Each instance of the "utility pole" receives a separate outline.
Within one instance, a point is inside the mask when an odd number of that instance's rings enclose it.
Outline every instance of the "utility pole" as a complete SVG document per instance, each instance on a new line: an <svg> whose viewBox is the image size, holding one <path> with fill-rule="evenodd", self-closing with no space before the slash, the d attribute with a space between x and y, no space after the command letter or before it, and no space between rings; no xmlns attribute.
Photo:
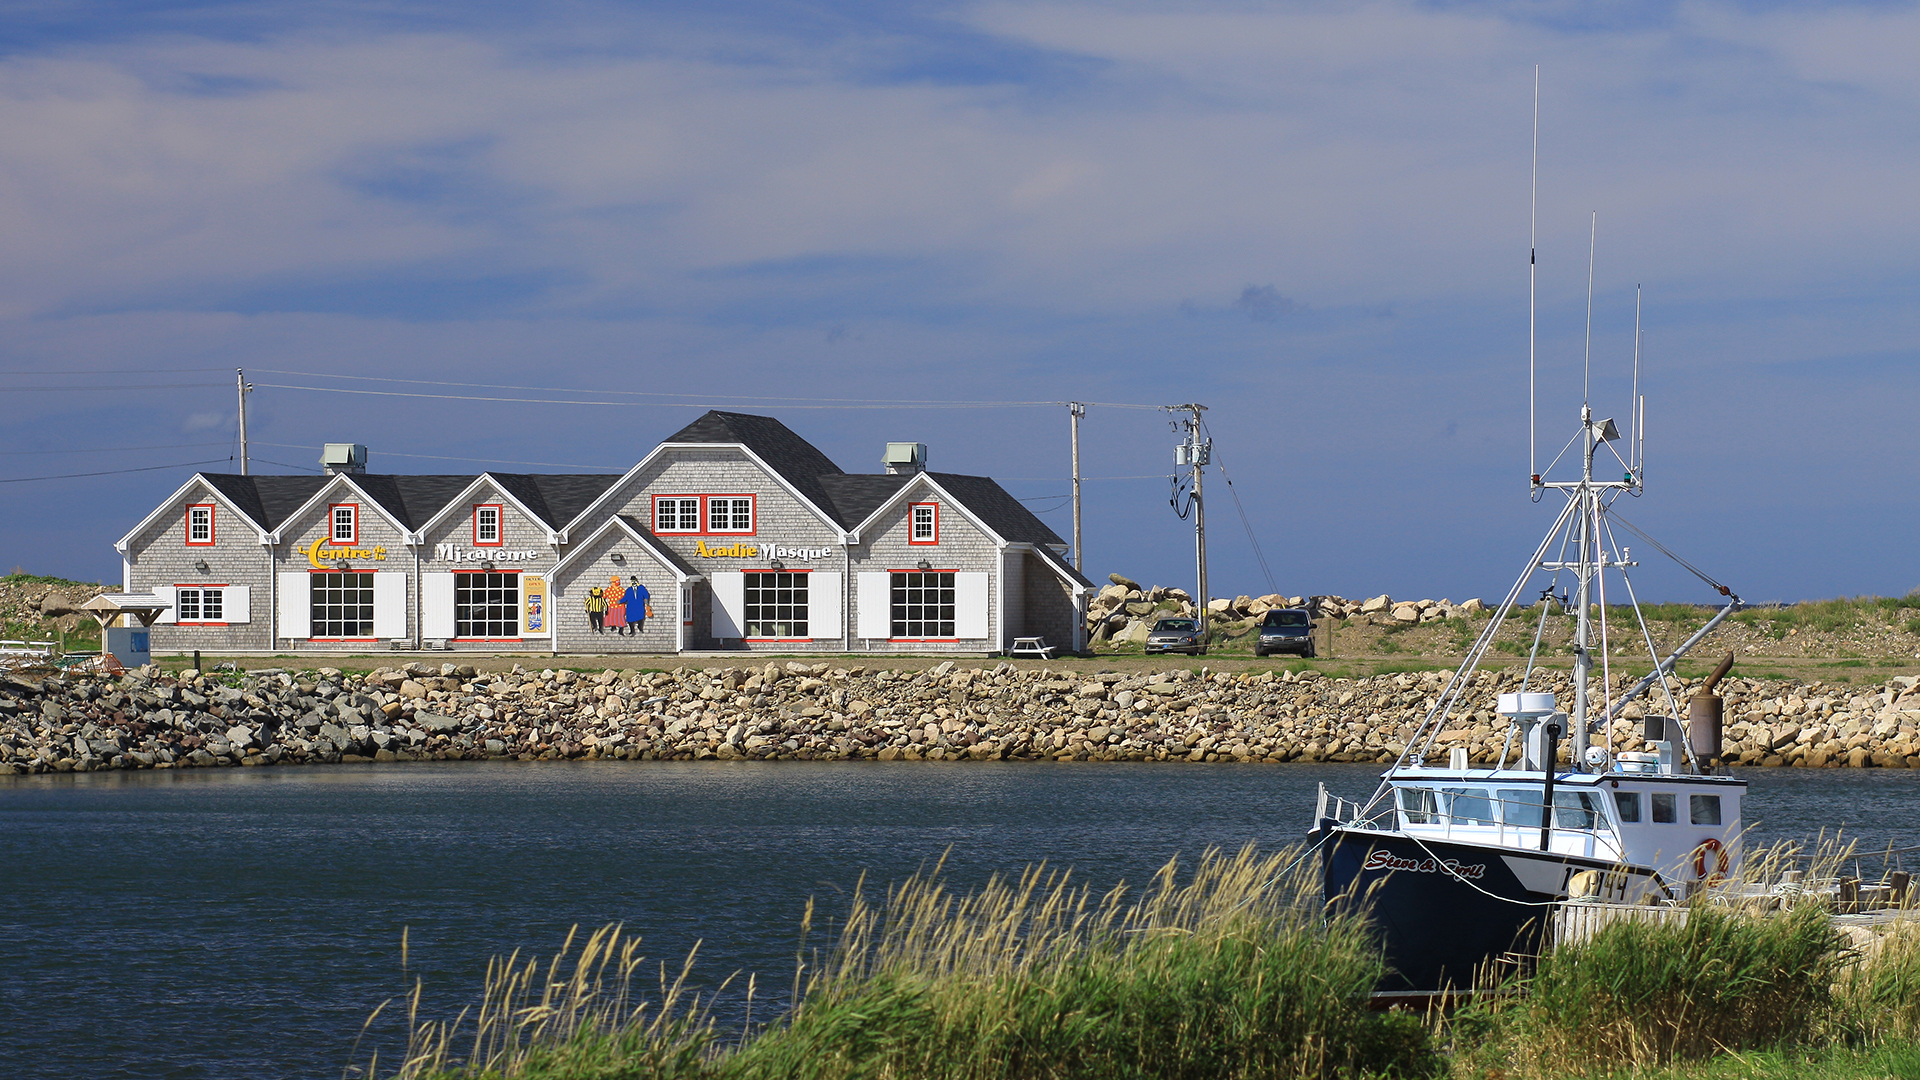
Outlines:
<svg viewBox="0 0 1920 1080"><path fill-rule="evenodd" d="M1087 410L1083 403L1069 402L1072 454L1072 548L1074 569L1084 574L1081 520L1081 481L1079 432L1081 419Z"/></svg>
<svg viewBox="0 0 1920 1080"><path fill-rule="evenodd" d="M245 382L243 370L236 368L236 385L238 400L238 428L240 448L240 474L244 476L249 475L249 461L247 427L247 393L252 388Z"/></svg>
<svg viewBox="0 0 1920 1080"><path fill-rule="evenodd" d="M1202 642L1206 642L1209 629L1207 605L1209 599L1204 512L1203 479L1205 465L1210 463L1210 441L1202 433L1201 413L1207 408L1196 403L1166 407L1167 411L1189 413L1188 417L1179 421L1185 430L1185 440L1176 450L1176 464L1192 468L1193 492L1191 501L1195 514L1195 537L1198 586L1199 594L1196 599Z"/></svg>

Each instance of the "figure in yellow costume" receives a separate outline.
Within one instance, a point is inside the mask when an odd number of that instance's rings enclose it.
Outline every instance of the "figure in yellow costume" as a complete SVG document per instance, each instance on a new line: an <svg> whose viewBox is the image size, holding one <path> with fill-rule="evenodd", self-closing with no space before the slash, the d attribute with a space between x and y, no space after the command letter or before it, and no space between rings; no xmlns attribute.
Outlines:
<svg viewBox="0 0 1920 1080"><path fill-rule="evenodd" d="M605 595L601 588L595 587L588 590L584 600L585 610L592 628L598 633L603 632L607 606Z"/></svg>

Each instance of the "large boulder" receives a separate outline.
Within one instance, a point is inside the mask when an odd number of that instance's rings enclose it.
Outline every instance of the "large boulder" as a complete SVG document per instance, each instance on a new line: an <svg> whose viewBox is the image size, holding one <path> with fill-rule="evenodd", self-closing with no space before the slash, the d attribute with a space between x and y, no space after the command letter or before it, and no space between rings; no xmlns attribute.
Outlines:
<svg viewBox="0 0 1920 1080"><path fill-rule="evenodd" d="M1385 611L1392 607L1391 597L1386 594L1369 599L1363 602L1360 609L1363 614L1373 614Z"/></svg>
<svg viewBox="0 0 1920 1080"><path fill-rule="evenodd" d="M1142 619L1134 619L1122 630L1112 638L1116 643L1127 644L1146 644L1150 631L1150 627L1147 621Z"/></svg>
<svg viewBox="0 0 1920 1080"><path fill-rule="evenodd" d="M1138 591L1142 588L1137 582L1122 575L1117 573L1110 573L1109 578L1113 584L1124 587L1124 589L1130 592Z"/></svg>

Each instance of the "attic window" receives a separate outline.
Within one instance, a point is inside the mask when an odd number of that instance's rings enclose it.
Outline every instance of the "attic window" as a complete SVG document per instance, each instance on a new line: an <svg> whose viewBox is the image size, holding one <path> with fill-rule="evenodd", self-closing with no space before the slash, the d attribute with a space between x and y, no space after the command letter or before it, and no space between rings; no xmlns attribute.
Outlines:
<svg viewBox="0 0 1920 1080"><path fill-rule="evenodd" d="M504 543L501 525L501 506L497 504L481 504L475 506L473 522L473 543L477 546L498 546Z"/></svg>
<svg viewBox="0 0 1920 1080"><path fill-rule="evenodd" d="M214 519L214 506L210 504L198 504L187 507L185 543L191 546L208 546L215 544Z"/></svg>
<svg viewBox="0 0 1920 1080"><path fill-rule="evenodd" d="M930 503L921 503L910 506L910 523L909 544L938 544L938 504Z"/></svg>
<svg viewBox="0 0 1920 1080"><path fill-rule="evenodd" d="M334 504L330 511L330 542L334 545L352 545L357 543L357 504Z"/></svg>

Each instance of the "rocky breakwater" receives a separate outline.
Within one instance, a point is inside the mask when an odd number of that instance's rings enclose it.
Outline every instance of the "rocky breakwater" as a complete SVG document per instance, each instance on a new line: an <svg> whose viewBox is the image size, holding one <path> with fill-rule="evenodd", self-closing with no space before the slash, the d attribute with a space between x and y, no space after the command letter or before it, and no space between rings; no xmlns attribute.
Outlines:
<svg viewBox="0 0 1920 1080"><path fill-rule="evenodd" d="M1416 625L1452 618L1479 616L1487 610L1478 597L1456 604L1447 599L1395 600L1386 595L1354 601L1337 595L1275 595L1216 597L1206 603L1209 618L1232 626L1258 619L1273 608L1305 608L1317 618L1345 619L1362 618L1370 623ZM1144 587L1118 573L1088 601L1087 628L1091 643L1144 644L1155 620L1165 617L1191 617L1197 612L1190 593L1183 589L1159 586Z"/></svg>
<svg viewBox="0 0 1920 1080"><path fill-rule="evenodd" d="M17 773L453 759L756 759L1254 761L1388 762L1397 757L1446 682L1445 673L1401 674L1349 680L1305 672L1216 673L1182 670L1127 674L941 665L918 671L787 663L755 668L683 668L665 672L551 670L486 676L454 664L348 675L334 669L164 676L152 667L120 677L0 677L0 769ZM1728 759L1758 765L1920 767L1920 694L1907 678L1853 692L1814 685L1726 682ZM1492 712L1494 694L1518 686L1515 674L1483 671L1431 747L1434 757L1464 746L1473 762L1492 762L1507 748L1506 728ZM1615 749L1640 749L1638 709L1629 707L1614 724Z"/></svg>

